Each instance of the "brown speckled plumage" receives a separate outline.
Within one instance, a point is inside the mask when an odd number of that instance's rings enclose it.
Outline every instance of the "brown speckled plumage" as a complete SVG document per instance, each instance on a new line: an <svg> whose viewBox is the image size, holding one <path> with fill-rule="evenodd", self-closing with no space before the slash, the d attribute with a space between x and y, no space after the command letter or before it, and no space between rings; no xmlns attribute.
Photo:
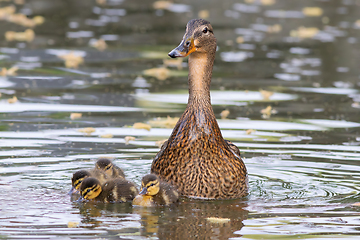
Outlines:
<svg viewBox="0 0 360 240"><path fill-rule="evenodd" d="M172 57L181 57L189 55L189 98L187 108L180 118L167 142L165 142L160 151L155 157L152 164L151 172L157 175L163 180L175 186L182 195L193 197L215 199L226 199L239 198L247 194L248 185L247 172L246 168L235 145L223 139L212 108L210 98L210 84L216 49L216 41L210 23L204 20L198 19L189 21L183 40L178 47L168 54Z"/></svg>

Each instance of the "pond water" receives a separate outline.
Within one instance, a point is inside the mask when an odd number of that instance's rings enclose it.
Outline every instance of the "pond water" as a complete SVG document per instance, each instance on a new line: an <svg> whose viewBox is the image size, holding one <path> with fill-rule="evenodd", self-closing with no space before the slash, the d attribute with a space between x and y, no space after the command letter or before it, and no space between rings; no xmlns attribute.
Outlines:
<svg viewBox="0 0 360 240"><path fill-rule="evenodd" d="M3 69L0 73L0 239L215 239L304 239L357 238L360 233L360 207L355 204L360 201L360 67L360 0L324 0L288 1L284 0L202 1L78 0L47 1L43 0L0 0L0 64ZM168 61L167 53L180 43L188 20L199 17L207 19L212 23L218 46L211 88L213 108L224 136L239 147L249 174L249 194L246 198L226 201L207 201L184 199L171 207L143 208L133 207L129 204L80 204L71 200L67 194L71 185L71 176L76 170L91 168L98 157L108 157L125 171L126 177L139 185L142 176L149 172L152 160L159 149L158 144L170 135L174 122L184 111L187 101L187 61ZM150 124L151 130L131 127L138 122Z"/></svg>

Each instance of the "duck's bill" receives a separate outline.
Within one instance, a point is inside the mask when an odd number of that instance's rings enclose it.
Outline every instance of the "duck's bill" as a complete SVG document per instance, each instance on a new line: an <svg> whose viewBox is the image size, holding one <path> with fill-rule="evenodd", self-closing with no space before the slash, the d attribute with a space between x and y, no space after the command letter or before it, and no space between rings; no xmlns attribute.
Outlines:
<svg viewBox="0 0 360 240"><path fill-rule="evenodd" d="M140 191L139 195L146 195L147 193L147 188L145 187Z"/></svg>
<svg viewBox="0 0 360 240"><path fill-rule="evenodd" d="M172 58L183 57L189 56L188 55L190 54L195 51L196 51L196 46L195 48L193 39L183 40L178 47L177 47L167 54ZM187 42L189 43L187 47Z"/></svg>
<svg viewBox="0 0 360 240"><path fill-rule="evenodd" d="M75 187L72 187L68 193L68 195L72 195L79 192L78 191L78 190L75 189Z"/></svg>
<svg viewBox="0 0 360 240"><path fill-rule="evenodd" d="M81 202L85 202L87 200L81 196L80 196L78 200L76 200L76 202L81 203Z"/></svg>

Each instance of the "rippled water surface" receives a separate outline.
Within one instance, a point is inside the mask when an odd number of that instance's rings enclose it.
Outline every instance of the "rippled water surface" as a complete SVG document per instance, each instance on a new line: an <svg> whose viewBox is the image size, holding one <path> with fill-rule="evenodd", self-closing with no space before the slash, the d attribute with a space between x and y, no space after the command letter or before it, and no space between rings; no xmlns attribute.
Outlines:
<svg viewBox="0 0 360 240"><path fill-rule="evenodd" d="M299 239L359 238L360 233L360 207L355 204L360 201L360 70L360 0L320 0L292 1L278 0L202 1L76 0L51 1L41 0L0 0L0 94L0 239L94 239L100 238L123 239ZM152 160L159 149L158 145L170 135L174 123L184 110L187 102L187 59L170 62L166 53L179 44L188 21L199 17L207 19L212 23L218 45L211 88L213 108L224 136L239 147L249 172L249 195L243 199L224 201L207 201L184 199L174 206L147 209L133 207L129 204L80 204L71 200L67 193L70 188L72 175L76 170L91 168L98 157L110 157L138 186L142 176L149 172ZM149 124L151 129L132 128L138 122Z"/></svg>

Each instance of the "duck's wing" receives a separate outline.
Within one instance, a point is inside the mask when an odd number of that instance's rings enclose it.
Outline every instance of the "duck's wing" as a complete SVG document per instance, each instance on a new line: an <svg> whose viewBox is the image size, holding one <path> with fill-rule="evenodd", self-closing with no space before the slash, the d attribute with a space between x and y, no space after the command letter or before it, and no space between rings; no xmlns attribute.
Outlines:
<svg viewBox="0 0 360 240"><path fill-rule="evenodd" d="M240 158L241 156L240 151L238 147L230 141L229 140L225 140L225 141L228 145L230 149L234 154L239 156Z"/></svg>

